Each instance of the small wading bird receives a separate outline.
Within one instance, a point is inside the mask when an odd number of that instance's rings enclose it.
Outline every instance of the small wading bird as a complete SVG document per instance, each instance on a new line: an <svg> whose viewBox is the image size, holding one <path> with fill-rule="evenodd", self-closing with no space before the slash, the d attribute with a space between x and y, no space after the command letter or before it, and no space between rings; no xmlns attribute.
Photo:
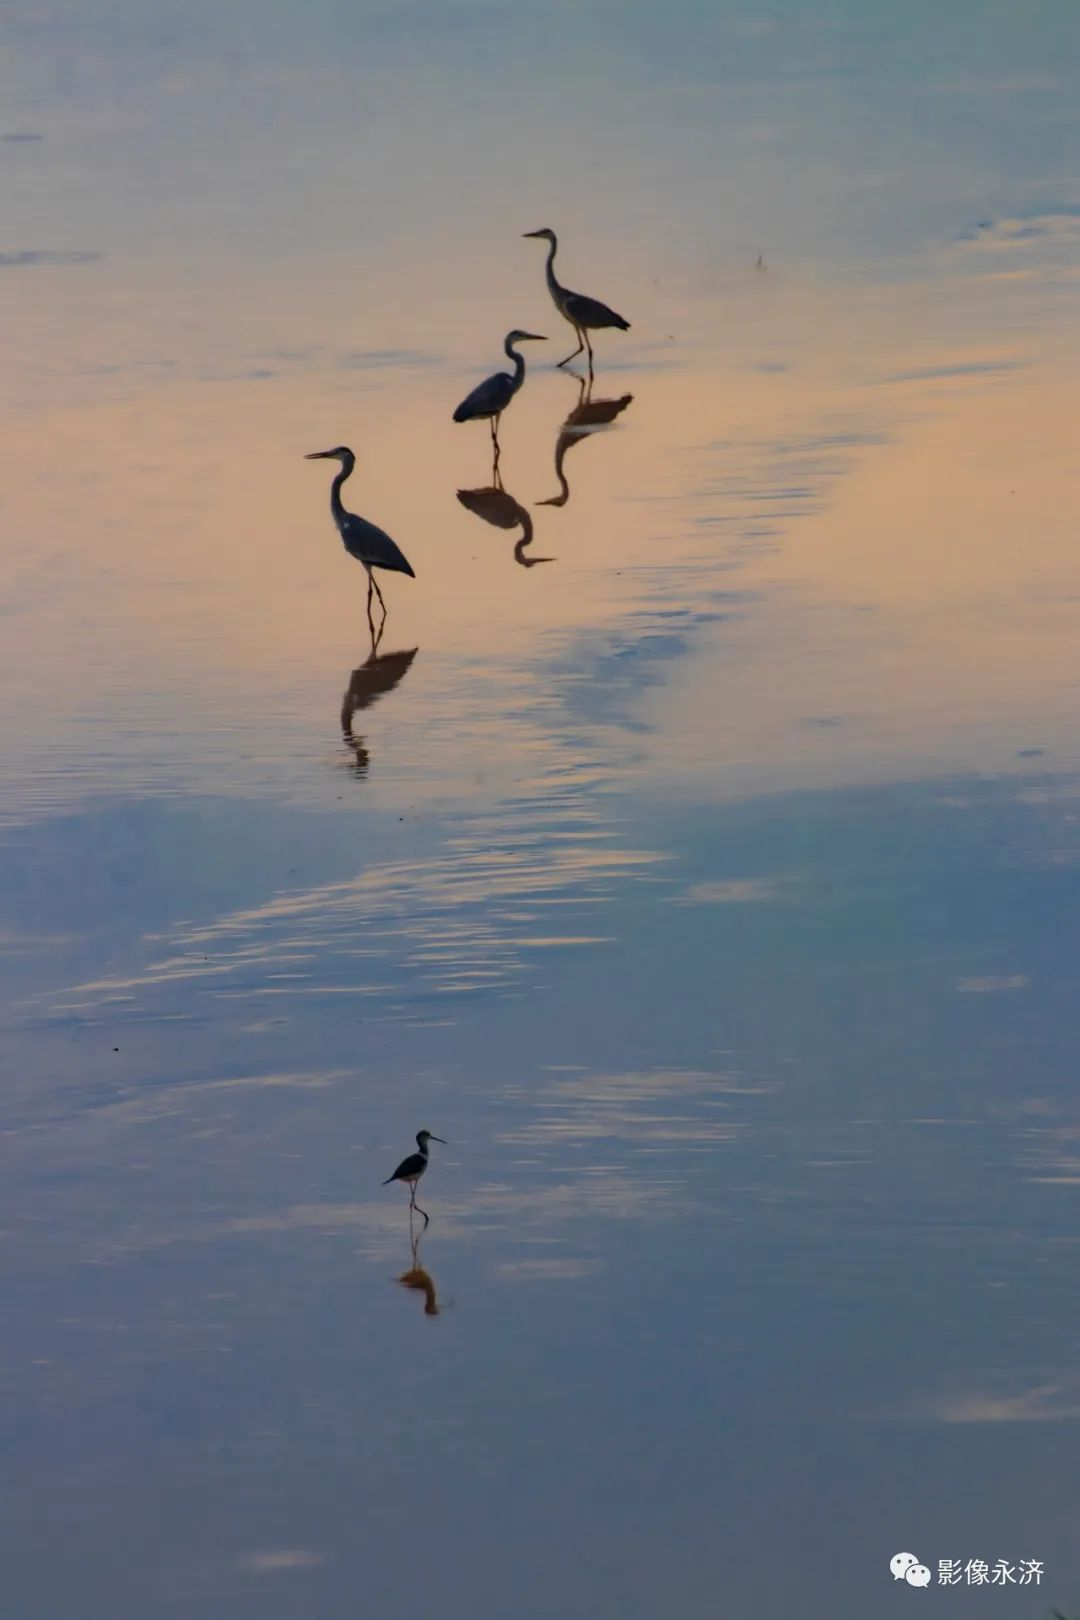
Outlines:
<svg viewBox="0 0 1080 1620"><path fill-rule="evenodd" d="M499 418L522 386L525 376L525 358L516 352L515 345L524 341L547 341L544 336L517 329L507 334L503 349L516 368L513 373L502 372L493 374L477 386L459 405L453 413L453 420L458 423L486 419L490 421L495 463L499 457L498 430Z"/></svg>
<svg viewBox="0 0 1080 1620"><path fill-rule="evenodd" d="M593 353L588 334L590 330L613 328L629 331L630 323L602 302L563 287L556 278L553 267L557 248L557 237L549 227L522 235L546 240L549 244L546 266L546 279L551 296L557 310L573 326L578 339L578 348L557 364L562 367L579 354L583 348L587 349L590 373L593 365Z"/></svg>
<svg viewBox="0 0 1080 1620"><path fill-rule="evenodd" d="M401 572L415 579L413 569L398 546L385 532L369 521L346 510L341 502L341 487L354 471L355 455L349 447L339 446L332 449L308 454L305 459L336 459L341 463L340 470L333 480L331 491L331 511L346 551L364 566L368 577L367 609L369 625L374 636L371 604L373 591L378 597L385 620L386 606L380 589L372 574L375 568Z"/></svg>
<svg viewBox="0 0 1080 1620"><path fill-rule="evenodd" d="M428 1164L428 1142L432 1140L441 1142L446 1145L445 1141L426 1130L421 1130L416 1137L418 1151L403 1160L392 1175L384 1181L383 1186L399 1181L408 1185L410 1189L410 1212L414 1209L423 1216L425 1229L429 1221L429 1215L416 1204L415 1196L417 1183L426 1171Z"/></svg>

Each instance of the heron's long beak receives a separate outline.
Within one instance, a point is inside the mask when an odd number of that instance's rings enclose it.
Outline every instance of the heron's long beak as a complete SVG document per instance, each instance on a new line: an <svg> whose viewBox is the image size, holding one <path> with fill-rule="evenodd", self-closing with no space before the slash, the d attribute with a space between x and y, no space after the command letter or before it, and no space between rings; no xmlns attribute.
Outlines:
<svg viewBox="0 0 1080 1620"><path fill-rule="evenodd" d="M543 236L545 233L541 230L531 232L523 233L522 232L523 238L534 238Z"/></svg>
<svg viewBox="0 0 1080 1620"><path fill-rule="evenodd" d="M448 1145L444 1139L435 1136L431 1133L428 1134L431 1135L431 1139L441 1143L443 1145Z"/></svg>
<svg viewBox="0 0 1080 1620"><path fill-rule="evenodd" d="M335 453L334 451L319 452L309 453L305 455L304 459L324 459L333 458Z"/></svg>
<svg viewBox="0 0 1080 1620"><path fill-rule="evenodd" d="M546 336L539 334L522 333L520 336L518 341L530 340L543 341L547 341Z"/></svg>

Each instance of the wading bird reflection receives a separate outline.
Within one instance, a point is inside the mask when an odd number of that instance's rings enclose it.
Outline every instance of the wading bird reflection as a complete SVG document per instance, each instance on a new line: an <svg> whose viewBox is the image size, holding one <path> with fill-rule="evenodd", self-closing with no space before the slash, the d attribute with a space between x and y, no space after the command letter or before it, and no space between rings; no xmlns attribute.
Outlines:
<svg viewBox="0 0 1080 1620"><path fill-rule="evenodd" d="M413 569L396 543L381 529L369 521L346 510L341 502L341 487L352 474L355 464L355 454L347 446L339 446L332 449L308 454L305 459L338 459L341 468L333 481L331 491L331 511L346 551L364 566L368 577L367 613L373 636L374 626L371 609L372 593L377 594L385 619L386 605L373 573L374 568L401 572L415 579Z"/></svg>
<svg viewBox="0 0 1080 1620"><path fill-rule="evenodd" d="M457 497L460 503L484 521L502 530L511 531L520 526L522 533L514 548L515 561L527 568L556 559L549 557L530 557L525 554L533 539L533 520L529 511L504 489L497 462L493 467L492 484L482 488L458 490Z"/></svg>
<svg viewBox="0 0 1080 1620"><path fill-rule="evenodd" d="M416 1202L415 1196L417 1183L427 1170L429 1157L428 1142L433 1140L447 1144L428 1130L421 1130L416 1137L418 1151L403 1160L392 1175L384 1181L383 1186L399 1181L408 1185L410 1190L410 1215L414 1209L423 1216L425 1231L429 1221L429 1216Z"/></svg>
<svg viewBox="0 0 1080 1620"><path fill-rule="evenodd" d="M435 1284L430 1274L422 1265L419 1258L419 1249L421 1234L410 1233L411 1264L409 1269L396 1280L404 1287L424 1292L425 1300L424 1313L428 1316L434 1316L439 1314Z"/></svg>
<svg viewBox="0 0 1080 1620"><path fill-rule="evenodd" d="M562 468L568 449L601 427L611 424L632 402L634 396L628 393L617 399L592 399L592 378L590 373L587 386L585 378L579 378L580 389L578 403L565 419L556 442L554 464L556 477L560 485L560 494L536 504L561 507L569 501L570 489Z"/></svg>
<svg viewBox="0 0 1080 1620"><path fill-rule="evenodd" d="M522 386L525 376L525 362L514 346L525 341L547 341L543 336L518 329L508 333L504 343L504 352L514 363L514 373L500 372L488 377L469 393L454 411L453 420L457 423L475 420L488 420L490 424L495 465L499 460L498 426L500 417Z"/></svg>
<svg viewBox="0 0 1080 1620"><path fill-rule="evenodd" d="M593 353L588 334L590 330L614 328L629 331L630 323L608 306L586 295L573 292L559 283L554 272L554 262L558 244L555 233L548 227L522 234L527 237L544 239L550 244L546 264L546 279L550 294L557 310L573 326L578 339L578 348L557 364L563 367L585 348L588 354L588 366L591 374L593 363Z"/></svg>
<svg viewBox="0 0 1080 1620"><path fill-rule="evenodd" d="M343 739L355 756L357 776L366 777L369 765L369 754L362 737L354 733L353 725L355 714L368 708L403 679L415 658L418 648L379 654L378 650L383 631L381 625L378 634L372 633L371 651L365 662L351 672L341 705L341 727Z"/></svg>

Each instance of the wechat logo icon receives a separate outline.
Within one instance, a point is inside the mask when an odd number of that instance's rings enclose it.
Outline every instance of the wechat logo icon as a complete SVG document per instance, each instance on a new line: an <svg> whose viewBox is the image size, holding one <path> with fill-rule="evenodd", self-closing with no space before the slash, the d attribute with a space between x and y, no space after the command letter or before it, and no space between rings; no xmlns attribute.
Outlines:
<svg viewBox="0 0 1080 1620"><path fill-rule="evenodd" d="M909 1552L902 1552L893 1556L889 1564L894 1580L906 1580L911 1586L924 1587L930 1584L931 1573L928 1567L920 1563L916 1556Z"/></svg>

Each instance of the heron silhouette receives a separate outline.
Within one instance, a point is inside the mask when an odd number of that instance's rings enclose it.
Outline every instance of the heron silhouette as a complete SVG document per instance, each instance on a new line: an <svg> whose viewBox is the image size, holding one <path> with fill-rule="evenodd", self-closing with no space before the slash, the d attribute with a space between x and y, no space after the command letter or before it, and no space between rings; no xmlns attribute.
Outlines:
<svg viewBox="0 0 1080 1620"><path fill-rule="evenodd" d="M555 475L560 485L560 494L535 504L558 507L564 506L570 500L570 489L564 471L564 460L569 449L601 428L610 425L625 411L634 398L629 392L617 399L592 399L592 377L590 373L587 385L584 377L579 378L579 394L578 403L565 418L556 441L554 460Z"/></svg>
<svg viewBox="0 0 1080 1620"><path fill-rule="evenodd" d="M589 331L613 328L629 330L630 322L600 301L562 286L555 276L554 265L558 244L555 232L549 228L523 233L524 237L545 239L549 245L545 271L548 288L557 310L573 327L578 338L578 348L557 364L563 367L585 348L588 354L588 366L591 374L593 365L593 349L588 335Z"/></svg>
<svg viewBox="0 0 1080 1620"><path fill-rule="evenodd" d="M546 341L546 337L515 328L504 339L504 352L514 363L514 371L496 373L488 377L469 393L453 412L453 420L458 423L476 420L488 420L490 424L495 466L499 459L498 426L500 417L522 386L526 370L524 357L517 352L516 345L526 341Z"/></svg>
<svg viewBox="0 0 1080 1620"><path fill-rule="evenodd" d="M370 757L363 738L354 733L354 719L356 714L370 707L381 697L396 687L406 674L414 661L418 647L380 654L378 650L384 626L380 626L378 634L373 633L370 653L365 661L351 672L341 704L340 720L343 740L355 755L357 776L367 776Z"/></svg>
<svg viewBox="0 0 1080 1620"><path fill-rule="evenodd" d="M331 511L346 551L364 566L368 577L367 611L369 624L374 637L374 625L371 607L373 590L378 597L385 621L386 604L373 573L374 568L400 572L415 578L414 571L401 550L388 534L368 520L345 509L341 499L341 488L354 470L356 458L352 450L342 445L332 449L308 454L305 459L337 459L340 463L340 470L333 480L331 490Z"/></svg>
<svg viewBox="0 0 1080 1620"><path fill-rule="evenodd" d="M555 560L551 557L528 557L526 552L533 539L533 520L531 514L504 488L497 461L493 466L492 485L473 489L458 489L456 498L466 509L493 526L506 531L511 531L520 526L522 532L514 547L514 558L522 567L531 568L538 564Z"/></svg>

